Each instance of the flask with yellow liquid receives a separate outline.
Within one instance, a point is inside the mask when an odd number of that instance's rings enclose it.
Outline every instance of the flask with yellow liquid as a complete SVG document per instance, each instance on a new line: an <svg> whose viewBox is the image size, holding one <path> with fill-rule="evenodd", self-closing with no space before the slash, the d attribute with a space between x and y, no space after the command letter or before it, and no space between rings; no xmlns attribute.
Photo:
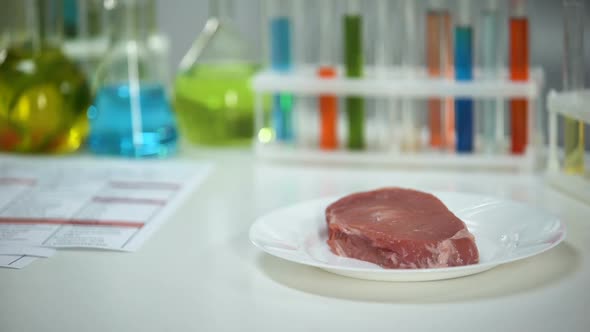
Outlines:
<svg viewBox="0 0 590 332"><path fill-rule="evenodd" d="M10 1L3 5L3 12L0 26L3 43L0 43L0 151L35 153L63 153L77 150L83 143L88 131L86 112L91 100L90 91L84 74L61 50L62 21L60 0L26 0L22 1Z"/></svg>

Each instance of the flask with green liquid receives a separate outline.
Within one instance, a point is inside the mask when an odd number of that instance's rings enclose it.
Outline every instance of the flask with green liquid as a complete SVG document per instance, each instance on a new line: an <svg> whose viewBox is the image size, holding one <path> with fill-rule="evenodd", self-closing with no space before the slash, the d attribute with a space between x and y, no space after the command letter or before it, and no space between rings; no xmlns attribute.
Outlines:
<svg viewBox="0 0 590 332"><path fill-rule="evenodd" d="M3 5L3 12L0 27L5 40L4 46L0 48L0 151L35 153L59 153L75 151L81 146L88 132L86 114L91 98L89 87L81 70L61 52L62 32L61 0L26 0L24 1L10 1Z"/></svg>
<svg viewBox="0 0 590 332"><path fill-rule="evenodd" d="M235 4L233 0L210 0L209 4L212 13L203 30L181 62L175 82L175 104L181 132L188 141L194 144L203 145L221 146L250 144L254 134L254 95L249 83L259 67L255 60L255 55L249 44L241 35L231 19Z"/></svg>

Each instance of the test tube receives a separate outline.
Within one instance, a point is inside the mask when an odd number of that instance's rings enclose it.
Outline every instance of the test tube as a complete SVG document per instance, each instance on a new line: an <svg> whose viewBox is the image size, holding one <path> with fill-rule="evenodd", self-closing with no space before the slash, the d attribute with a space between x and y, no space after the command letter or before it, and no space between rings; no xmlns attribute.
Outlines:
<svg viewBox="0 0 590 332"><path fill-rule="evenodd" d="M391 1L385 0L375 0L373 10L375 14L376 29L373 40L374 46L375 77L381 79L387 79L389 74L387 67L394 62L392 54L391 47L392 41L395 37L396 31L391 30L392 13L389 5ZM389 148L391 143L391 133L395 130L393 127L392 110L395 106L395 102L391 99L385 98L380 98L375 100L374 116L372 117L373 125L371 134L375 140L376 148L378 149L385 150Z"/></svg>
<svg viewBox="0 0 590 332"><path fill-rule="evenodd" d="M401 63L407 79L412 78L415 74L418 56L417 21L417 9L415 0L402 0L403 9L402 10L403 16L402 20L404 29L403 36L402 56ZM417 127L417 122L416 105L415 100L405 98L401 100L402 116L402 124L403 130L402 149L407 150L416 150L420 148L420 136Z"/></svg>
<svg viewBox="0 0 590 332"><path fill-rule="evenodd" d="M452 22L451 15L443 0L430 0L427 12L426 25L426 54L427 70L429 77L436 78L446 77L450 71L452 74ZM452 133L449 135L449 125L450 131L454 131L454 120L449 123L449 118L452 120L453 116L452 114L453 110L444 99L438 98L432 98L428 100L430 142L430 146L434 148L441 148L448 145L450 140L452 140Z"/></svg>
<svg viewBox="0 0 590 332"><path fill-rule="evenodd" d="M293 59L292 58L292 19L291 14L293 10L291 1L287 0L267 0L267 12L269 16L270 32L270 62L272 70L282 73L287 73L291 71ZM272 107L272 113L273 125L277 140L287 142L293 140L293 117L292 113L294 97L290 93L278 93L273 96Z"/></svg>
<svg viewBox="0 0 590 332"><path fill-rule="evenodd" d="M564 38L564 55L563 78L563 87L564 91L580 90L584 88L584 21L585 9L583 0L563 0ZM585 153L584 140L584 124L583 122L565 117L564 122L564 148L565 152L564 171L569 174L584 174L584 157Z"/></svg>
<svg viewBox="0 0 590 332"><path fill-rule="evenodd" d="M334 46L334 29L333 14L334 8L332 0L322 0L320 3L321 20L320 18L320 42L319 46L320 56L320 65L317 71L318 78L327 79L334 79L337 75L337 71L334 65L334 57L333 52ZM338 146L338 133L337 129L338 123L338 100L335 95L327 94L319 95L318 103L320 122L320 148L324 150L335 150Z"/></svg>
<svg viewBox="0 0 590 332"><path fill-rule="evenodd" d="M473 78L473 40L472 26L470 21L471 11L470 0L460 0L458 9L457 24L455 28L455 77L457 81L471 81ZM456 151L460 153L468 153L473 151L473 129L474 125L473 112L473 99L463 97L456 99L455 104L456 145Z"/></svg>
<svg viewBox="0 0 590 332"><path fill-rule="evenodd" d="M499 45L500 13L499 15L498 0L487 0L481 14L481 62L484 78L490 80L497 79L500 70ZM503 135L502 131L503 127L503 114L500 102L493 99L486 99L481 102L483 122L483 143L484 151L489 152L494 152L498 150L498 142Z"/></svg>
<svg viewBox="0 0 590 332"><path fill-rule="evenodd" d="M509 44L510 78L513 81L527 81L529 78L529 36L528 19L526 15L526 0L511 0L511 11L509 23L509 32L510 40ZM526 98L515 98L510 100L511 136L511 152L514 154L524 154L527 143L528 131L528 102Z"/></svg>
<svg viewBox="0 0 590 332"><path fill-rule="evenodd" d="M293 55L292 68L299 73L303 73L307 76L309 75L307 70L310 66L310 62L314 57L314 53L319 50L313 47L315 40L310 38L310 34L317 31L318 27L313 25L316 23L315 16L307 11L313 11L314 15L319 11L318 2L314 0L292 0L293 36L292 43ZM319 141L319 122L317 117L316 100L316 96L306 95L297 95L294 100L293 117L294 125L294 141L298 146L312 148L317 148ZM317 65L317 56L313 60Z"/></svg>
<svg viewBox="0 0 590 332"><path fill-rule="evenodd" d="M63 0L63 17L64 33L67 38L74 38L77 36L79 27L79 11L78 9L79 5L77 0Z"/></svg>
<svg viewBox="0 0 590 332"><path fill-rule="evenodd" d="M443 53L443 76L449 80L453 80L455 76L454 59L453 34L453 26L450 14L447 20L444 21L444 29L446 32L442 35L447 38L443 42L445 45L444 49L448 51ZM455 150L455 107L454 98L448 96L444 101L445 108L443 114L444 143L445 147L451 150Z"/></svg>
<svg viewBox="0 0 590 332"><path fill-rule="evenodd" d="M346 76L350 78L359 78L363 76L364 62L363 51L362 28L362 19L360 11L360 0L347 0L347 5L345 14L343 19L344 31L344 59ZM349 96L345 99L348 124L348 148L352 150L361 150L365 148L364 133L364 98L357 96Z"/></svg>

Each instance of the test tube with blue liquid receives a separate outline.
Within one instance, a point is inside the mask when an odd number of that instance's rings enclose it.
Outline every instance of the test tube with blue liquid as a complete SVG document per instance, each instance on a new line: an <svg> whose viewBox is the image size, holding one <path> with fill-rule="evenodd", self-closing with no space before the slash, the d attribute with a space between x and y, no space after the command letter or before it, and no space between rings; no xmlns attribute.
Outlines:
<svg viewBox="0 0 590 332"><path fill-rule="evenodd" d="M270 65L272 70L284 74L288 73L292 70L293 64L293 52L292 48L293 42L293 4L291 0L267 0L267 13L269 21ZM288 93L278 93L272 96L272 121L277 141L288 142L292 141L294 137L293 122L293 109L294 99L292 94Z"/></svg>
<svg viewBox="0 0 590 332"><path fill-rule="evenodd" d="M78 32L79 26L79 4L77 0L63 0L63 19L64 33L67 38L71 38L75 37Z"/></svg>
<svg viewBox="0 0 590 332"><path fill-rule="evenodd" d="M473 29L471 23L471 0L459 0L458 5L458 10L457 21L455 29L455 79L458 81L471 81L473 78ZM473 151L474 147L474 128L473 105L473 99L466 97L460 97L455 100L456 149L458 153L468 153Z"/></svg>

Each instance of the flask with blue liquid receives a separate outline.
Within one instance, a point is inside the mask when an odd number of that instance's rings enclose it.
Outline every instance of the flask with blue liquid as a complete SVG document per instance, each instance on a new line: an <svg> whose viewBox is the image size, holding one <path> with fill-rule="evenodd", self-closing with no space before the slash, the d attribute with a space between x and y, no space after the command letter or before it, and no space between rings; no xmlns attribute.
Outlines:
<svg viewBox="0 0 590 332"><path fill-rule="evenodd" d="M158 54L149 48L147 43L149 35L151 12L154 8L151 0L118 0L111 3L112 7L108 8L110 24L112 30L109 50L97 69L93 85L95 93L95 100L88 112L91 130L88 145L91 151L98 154L119 155L129 157L166 157L176 152L178 136L176 122L167 91L166 80L159 69Z"/></svg>

